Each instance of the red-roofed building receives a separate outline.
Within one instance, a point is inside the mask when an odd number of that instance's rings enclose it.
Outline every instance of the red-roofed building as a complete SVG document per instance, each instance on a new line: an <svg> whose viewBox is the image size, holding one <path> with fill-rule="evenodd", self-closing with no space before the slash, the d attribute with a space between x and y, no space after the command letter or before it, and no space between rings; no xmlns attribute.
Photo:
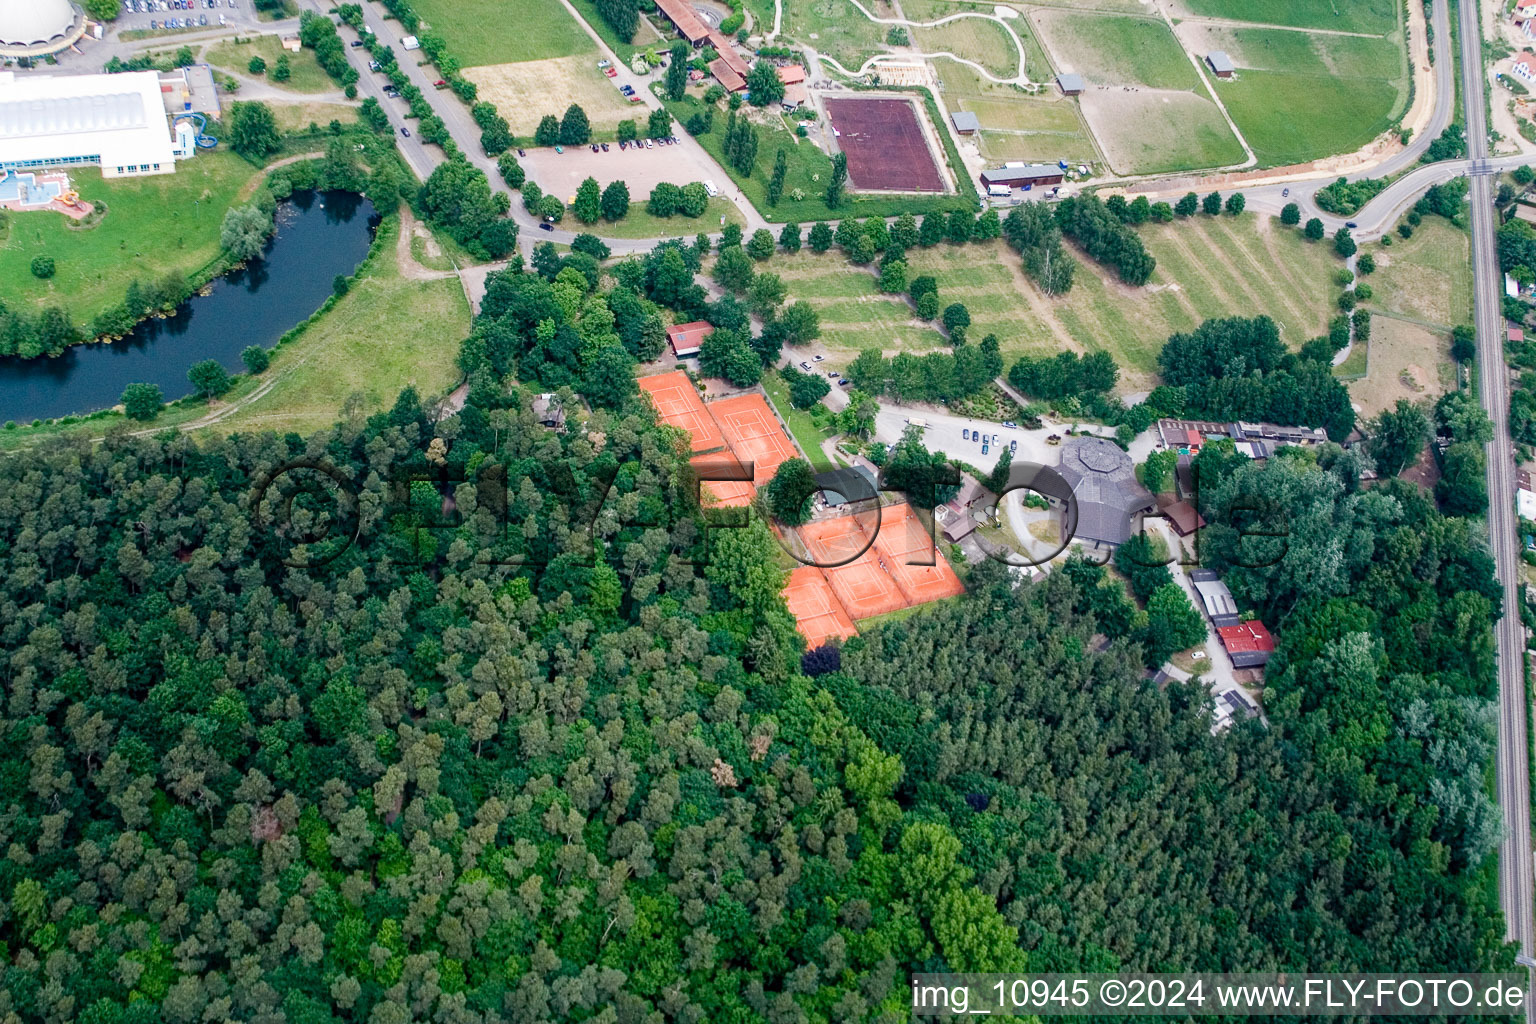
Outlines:
<svg viewBox="0 0 1536 1024"><path fill-rule="evenodd" d="M690 4L683 0L656 0L657 9L689 43L695 46L701 45L708 37L710 30L700 20Z"/></svg>
<svg viewBox="0 0 1536 1024"><path fill-rule="evenodd" d="M1516 57L1511 67L1511 73L1516 77L1528 82L1536 82L1536 55L1528 51L1520 54Z"/></svg>
<svg viewBox="0 0 1536 1024"><path fill-rule="evenodd" d="M1524 342L1524 333L1522 329L1513 327L1507 328L1507 340L1513 342ZM1536 4L1536 0L1532 1Z"/></svg>
<svg viewBox="0 0 1536 1024"><path fill-rule="evenodd" d="M1262 666L1268 661L1275 648L1274 639L1262 622L1255 620L1249 620L1236 625L1219 627L1217 631L1223 645L1236 668L1246 668Z"/></svg>
<svg viewBox="0 0 1536 1024"><path fill-rule="evenodd" d="M805 68L798 64L780 66L777 70L778 76L783 84L790 85L803 82L806 76ZM1536 4L1536 0L1531 1Z"/></svg>
<svg viewBox="0 0 1536 1024"><path fill-rule="evenodd" d="M1536 16L1536 0L1517 0L1512 13L1512 20L1518 23Z"/></svg>
<svg viewBox="0 0 1536 1024"><path fill-rule="evenodd" d="M732 41L714 29L709 29L706 38L707 43L717 51L720 60L724 60L731 69L744 78L749 70L748 64L736 49Z"/></svg>
<svg viewBox="0 0 1536 1024"><path fill-rule="evenodd" d="M703 340L713 333L713 326L702 320L688 323L670 326L666 328L667 337L675 355L680 358L698 355Z"/></svg>
<svg viewBox="0 0 1536 1024"><path fill-rule="evenodd" d="M722 87L728 92L734 93L745 89L746 85L744 76L735 71L724 58L719 58L709 63L709 70Z"/></svg>

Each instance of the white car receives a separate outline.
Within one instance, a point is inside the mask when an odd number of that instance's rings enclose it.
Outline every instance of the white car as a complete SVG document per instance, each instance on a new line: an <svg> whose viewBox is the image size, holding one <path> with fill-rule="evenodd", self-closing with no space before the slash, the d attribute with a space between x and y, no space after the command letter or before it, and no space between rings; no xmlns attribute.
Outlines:
<svg viewBox="0 0 1536 1024"><path fill-rule="evenodd" d="M712 180L706 180L702 182L708 195L712 198L719 196L719 190Z"/></svg>
<svg viewBox="0 0 1536 1024"><path fill-rule="evenodd" d="M808 371L812 368L810 363L803 360L800 364L801 369Z"/></svg>

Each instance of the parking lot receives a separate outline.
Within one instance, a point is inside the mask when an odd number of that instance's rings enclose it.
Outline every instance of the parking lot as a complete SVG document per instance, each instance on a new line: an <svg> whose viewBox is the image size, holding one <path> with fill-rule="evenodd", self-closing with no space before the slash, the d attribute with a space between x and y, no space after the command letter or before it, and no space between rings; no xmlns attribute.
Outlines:
<svg viewBox="0 0 1536 1024"><path fill-rule="evenodd" d="M112 24L114 31L129 29L159 30L182 28L186 29L255 26L259 20L251 0L123 0L119 17Z"/></svg>
<svg viewBox="0 0 1536 1024"><path fill-rule="evenodd" d="M564 200L573 195L581 182L590 175L602 186L619 179L627 184L633 202L643 203L655 185L664 182L682 185L694 181L713 181L723 195L734 195L734 188L721 169L711 164L698 148L680 143L671 145L657 144L654 149L634 148L620 150L618 143L609 143L609 151L593 153L588 146L564 147L564 152L557 154L554 148L530 148L520 160L530 178L546 191Z"/></svg>

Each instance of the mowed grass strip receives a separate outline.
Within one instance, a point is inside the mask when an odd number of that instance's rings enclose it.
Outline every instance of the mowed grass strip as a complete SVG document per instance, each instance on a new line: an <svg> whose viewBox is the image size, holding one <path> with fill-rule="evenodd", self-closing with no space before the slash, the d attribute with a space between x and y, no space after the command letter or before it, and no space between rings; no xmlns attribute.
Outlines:
<svg viewBox="0 0 1536 1024"><path fill-rule="evenodd" d="M1013 77L1019 73L1019 52L1013 41L996 21L980 17L968 17L954 20L935 27L911 30L915 36L914 42L924 52L950 52L962 58L971 60L1000 77ZM960 9L946 12L952 14L961 13Z"/></svg>
<svg viewBox="0 0 1536 1024"><path fill-rule="evenodd" d="M219 235L223 215L245 185L263 173L222 147L178 163L173 174L104 180L97 169L71 168L70 181L86 201L107 203L107 214L91 228L78 229L63 215L50 211L10 212L10 230L0 248L0 273L6 303L33 310L56 304L68 310L76 324L83 325L101 310L121 301L131 280L151 281L175 269L191 276L213 261L220 253ZM57 270L53 278L40 281L30 273L30 260L39 254L54 257Z"/></svg>
<svg viewBox="0 0 1536 1024"><path fill-rule="evenodd" d="M395 254L400 220L393 216L380 228L373 261L332 309L298 338L274 351L271 367L257 381L273 381L271 388L216 425L220 433L255 430L310 432L332 425L350 402L349 412L365 416L390 406L402 388L413 384L424 398L446 394L460 377L454 363L460 340L469 332L471 311L457 276L421 281L402 277Z"/></svg>
<svg viewBox="0 0 1536 1024"><path fill-rule="evenodd" d="M462 66L471 67L596 53L596 45L563 5L554 0L416 0L413 5L419 15L430 27L422 28L442 37L448 43L448 52L460 61Z"/></svg>
<svg viewBox="0 0 1536 1024"><path fill-rule="evenodd" d="M321 93L341 90L319 65L311 49L303 49L298 53L283 51L278 35L262 35L252 38L245 38L216 43L204 50L203 58L212 66L267 82L274 88L299 93ZM288 57L291 78L280 83L272 79L271 72L279 57L284 55ZM254 56L260 56L267 65L267 73L257 76L249 73L248 66Z"/></svg>
<svg viewBox="0 0 1536 1024"><path fill-rule="evenodd" d="M971 339L995 333L1007 358L1064 351L1108 351L1122 368L1122 389L1140 390L1155 384L1157 355L1170 334L1191 329L1207 318L1265 313L1277 320L1292 350L1325 331L1335 287L1330 278L1340 264L1327 246L1309 244L1295 233L1246 214L1238 217L1196 218L1168 225L1143 227L1141 234L1160 265L1148 287L1128 288L1082 254L1073 289L1064 297L1045 296L1023 273L1017 255L1000 242L954 247L946 244L907 252L910 275L932 274L938 282L941 305L964 302L972 317ZM768 265L785 279L791 299L806 299L822 317L822 342L837 366L845 366L862 348L920 352L944 350L948 344L936 329L914 318L904 299L880 294L872 273L849 265L835 252L777 257Z"/></svg>

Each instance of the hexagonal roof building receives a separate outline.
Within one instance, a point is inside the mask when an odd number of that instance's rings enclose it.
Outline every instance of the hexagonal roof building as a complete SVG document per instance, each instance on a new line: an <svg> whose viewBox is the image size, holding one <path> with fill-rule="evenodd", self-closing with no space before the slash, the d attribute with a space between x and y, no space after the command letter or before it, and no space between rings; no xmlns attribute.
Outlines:
<svg viewBox="0 0 1536 1024"><path fill-rule="evenodd" d="M1129 455L1113 441L1100 437L1078 436L1064 442L1058 472L1071 487L1079 510L1075 538L1118 545L1129 539L1136 530L1138 517L1156 507L1154 497L1135 478L1134 465Z"/></svg>
<svg viewBox="0 0 1536 1024"><path fill-rule="evenodd" d="M36 57L58 52L74 44L84 34L85 22L83 12L68 0L29 0L0 4L0 55L8 57Z"/></svg>

